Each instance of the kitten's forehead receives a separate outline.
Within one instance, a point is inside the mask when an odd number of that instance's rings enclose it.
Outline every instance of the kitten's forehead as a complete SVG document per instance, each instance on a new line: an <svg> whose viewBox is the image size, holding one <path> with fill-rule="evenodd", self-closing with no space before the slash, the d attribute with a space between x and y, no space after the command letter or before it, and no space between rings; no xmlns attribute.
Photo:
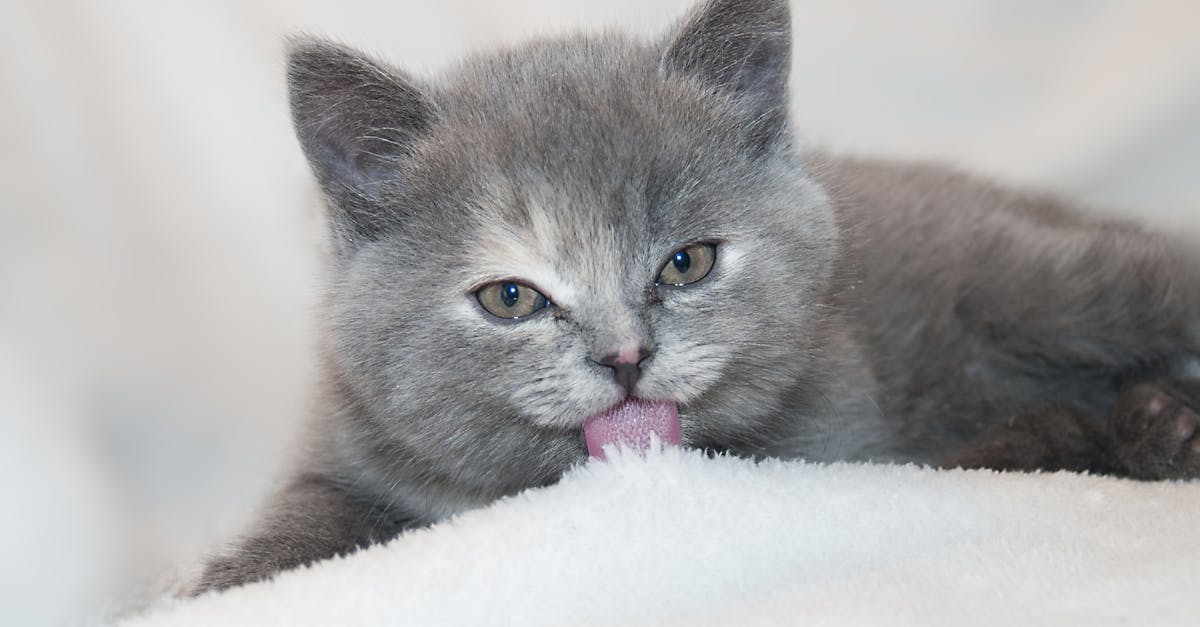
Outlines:
<svg viewBox="0 0 1200 627"><path fill-rule="evenodd" d="M561 306L571 308L586 302L633 303L650 293L659 266L675 248L697 240L718 239L741 227L739 216L727 209L745 204L760 173L737 171L749 165L741 151L741 138L729 125L726 111L707 102L699 91L666 81L657 69L657 51L647 46L573 40L568 42L544 42L508 55L478 59L463 66L439 98L448 105L438 161L462 188L468 181L471 191L472 271L475 285L488 280L517 279L529 282Z"/></svg>
<svg viewBox="0 0 1200 627"><path fill-rule="evenodd" d="M475 270L490 279L513 278L531 283L560 305L569 308L598 298L625 300L630 293L631 273L636 276L649 248L645 211L639 206L601 207L599 199L589 199L547 188L545 183L525 186L516 193L522 197L516 206L497 206L483 212L475 231Z"/></svg>
<svg viewBox="0 0 1200 627"><path fill-rule="evenodd" d="M476 59L451 76L439 99L446 104L446 131L453 135L452 143L456 153L493 159L497 169L515 177L531 176L530 182L565 186L621 204L632 189L651 193L655 177L675 177L706 161L728 160L742 142L726 112L698 89L682 89L679 83L670 83L657 71L657 53L647 46L601 40L542 41L504 55Z"/></svg>

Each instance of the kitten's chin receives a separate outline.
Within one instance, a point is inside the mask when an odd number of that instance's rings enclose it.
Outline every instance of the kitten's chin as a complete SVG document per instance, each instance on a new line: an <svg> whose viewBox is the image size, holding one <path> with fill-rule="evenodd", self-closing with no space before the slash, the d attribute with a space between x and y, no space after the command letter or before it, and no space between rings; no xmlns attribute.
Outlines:
<svg viewBox="0 0 1200 627"><path fill-rule="evenodd" d="M643 451L656 446L681 446L682 442L680 418L677 404L669 401L654 401L633 397L629 397L612 407L586 419L583 425L584 435L589 454L593 457L602 459L606 458L605 449L615 447Z"/></svg>

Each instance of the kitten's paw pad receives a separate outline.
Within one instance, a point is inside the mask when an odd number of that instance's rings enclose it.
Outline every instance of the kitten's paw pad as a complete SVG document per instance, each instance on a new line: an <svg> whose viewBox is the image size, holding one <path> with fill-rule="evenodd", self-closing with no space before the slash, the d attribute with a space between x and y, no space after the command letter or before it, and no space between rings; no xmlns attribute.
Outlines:
<svg viewBox="0 0 1200 627"><path fill-rule="evenodd" d="M1124 391L1116 403L1110 421L1115 435L1117 457L1133 476L1148 479L1167 479L1200 477L1200 414L1187 400L1167 386L1153 383L1146 383L1133 386Z"/></svg>

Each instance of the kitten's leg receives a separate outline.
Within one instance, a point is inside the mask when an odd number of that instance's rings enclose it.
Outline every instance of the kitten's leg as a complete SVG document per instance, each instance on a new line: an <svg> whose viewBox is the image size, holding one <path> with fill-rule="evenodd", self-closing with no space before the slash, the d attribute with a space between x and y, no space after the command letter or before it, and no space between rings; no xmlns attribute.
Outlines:
<svg viewBox="0 0 1200 627"><path fill-rule="evenodd" d="M338 555L342 555L395 536L403 529L404 522L366 501L349 493L336 483L325 477L310 474L298 477L282 492L254 532L241 541L234 550L209 562L192 594L197 595L209 590L222 589L268 578L275 573Z"/></svg>
<svg viewBox="0 0 1200 627"><path fill-rule="evenodd" d="M1006 422L994 425L946 460L941 466L949 468L986 468L1023 471L1042 470L1066 470L1125 475L1147 480L1200 478L1200 380L1174 380L1135 384L1123 390L1111 412L1107 431L1099 429L1084 411L1066 407L1053 407L1021 414Z"/></svg>
<svg viewBox="0 0 1200 627"><path fill-rule="evenodd" d="M995 424L939 465L944 468L985 468L1016 471L1063 470L1106 474L1117 470L1111 449L1111 439L1083 411L1067 406L1053 406L1017 415L1007 421Z"/></svg>
<svg viewBox="0 0 1200 627"><path fill-rule="evenodd" d="M1109 424L1113 439L1116 457L1130 476L1145 479L1179 479L1200 477L1200 380L1186 381L1166 381L1133 385L1123 391L1110 416Z"/></svg>
<svg viewBox="0 0 1200 627"><path fill-rule="evenodd" d="M1111 372L1164 371L1200 356L1200 261L1188 257L1180 247L1155 234L1121 224L1110 224L1064 238L1063 251L1039 242L1029 245L1026 258L1008 260L1009 268L990 271L985 267L966 284L955 312L974 331L1001 350L1033 361L1039 367L1101 368ZM1019 255L1023 247L1017 242L997 244L996 255Z"/></svg>

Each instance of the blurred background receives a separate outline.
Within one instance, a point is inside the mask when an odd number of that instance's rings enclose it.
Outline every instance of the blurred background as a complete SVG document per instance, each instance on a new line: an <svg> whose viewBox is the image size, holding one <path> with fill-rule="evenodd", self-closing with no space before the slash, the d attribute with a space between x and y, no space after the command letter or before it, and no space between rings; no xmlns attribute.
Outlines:
<svg viewBox="0 0 1200 627"><path fill-rule="evenodd" d="M687 0L342 0L71 1L0 0L0 487L6 507L0 532L0 623L31 625L104 620L181 585L204 554L243 526L288 455L309 401L322 235L319 199L289 127L282 67L283 36L304 31L346 41L420 74L430 75L459 55L541 34L610 27L657 35L692 3ZM795 0L795 127L814 144L845 151L940 160L1081 199L1100 211L1128 215L1175 230L1200 226L1200 4L1192 0Z"/></svg>

